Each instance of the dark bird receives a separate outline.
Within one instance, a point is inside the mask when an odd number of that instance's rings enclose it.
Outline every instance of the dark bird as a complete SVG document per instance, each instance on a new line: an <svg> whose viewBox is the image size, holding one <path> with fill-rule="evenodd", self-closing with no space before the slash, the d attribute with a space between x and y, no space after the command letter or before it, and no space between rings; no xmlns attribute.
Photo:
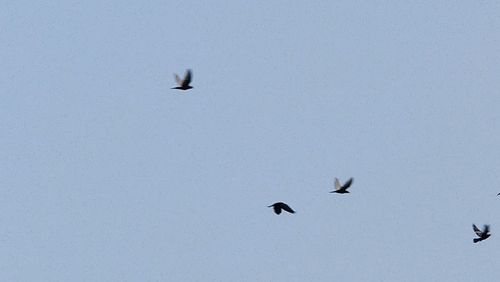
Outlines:
<svg viewBox="0 0 500 282"><path fill-rule="evenodd" d="M290 213L294 213L296 212L292 209L286 204L282 202L278 202L271 205L267 207L273 207L275 213L278 215L280 214L282 210L284 210Z"/></svg>
<svg viewBox="0 0 500 282"><path fill-rule="evenodd" d="M192 79L192 74L191 70L187 69L186 73L183 80L182 81L176 73L175 75L175 79L177 83L179 86L170 89L172 89L187 90L193 88L193 87L189 85Z"/></svg>
<svg viewBox="0 0 500 282"><path fill-rule="evenodd" d="M476 234L479 238L475 238L474 237L473 242L476 243L483 240L487 239L492 234L489 234L489 225L484 225L484 229L482 232L474 223L473 225L473 229Z"/></svg>
<svg viewBox="0 0 500 282"><path fill-rule="evenodd" d="M500 195L500 193L498 193L497 196Z"/></svg>
<svg viewBox="0 0 500 282"><path fill-rule="evenodd" d="M346 190L351 186L351 185L353 181L353 178L351 178L343 185L341 185L339 180L337 179L339 178L335 178L335 188L336 190L329 192L332 193L339 193L341 194L348 193L350 192Z"/></svg>

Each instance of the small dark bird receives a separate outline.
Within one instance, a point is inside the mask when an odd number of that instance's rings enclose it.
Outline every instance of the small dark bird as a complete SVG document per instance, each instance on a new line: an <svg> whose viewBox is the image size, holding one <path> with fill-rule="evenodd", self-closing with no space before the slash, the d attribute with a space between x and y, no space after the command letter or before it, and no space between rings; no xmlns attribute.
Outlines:
<svg viewBox="0 0 500 282"><path fill-rule="evenodd" d="M498 193L497 196L500 195L500 193Z"/></svg>
<svg viewBox="0 0 500 282"><path fill-rule="evenodd" d="M172 88L171 89L187 90L193 88L193 87L189 85L192 79L192 74L191 70L187 69L186 73L183 80L182 81L176 73L175 75L175 79L177 83L180 86Z"/></svg>
<svg viewBox="0 0 500 282"><path fill-rule="evenodd" d="M489 225L484 225L484 229L482 232L474 223L473 225L473 229L476 234L479 238L475 238L474 237L473 242L476 243L480 241L484 240L491 236L491 234L489 234Z"/></svg>
<svg viewBox="0 0 500 282"><path fill-rule="evenodd" d="M351 186L351 185L353 181L353 178L351 178L343 185L341 185L339 180L337 179L339 178L335 178L335 188L336 190L329 192L332 193L339 193L341 194L348 193L350 192L346 190Z"/></svg>
<svg viewBox="0 0 500 282"><path fill-rule="evenodd" d="M286 204L282 202L278 202L271 205L267 207L273 207L275 213L278 215L280 214L282 210L284 210L290 213L294 213L296 212L292 209Z"/></svg>

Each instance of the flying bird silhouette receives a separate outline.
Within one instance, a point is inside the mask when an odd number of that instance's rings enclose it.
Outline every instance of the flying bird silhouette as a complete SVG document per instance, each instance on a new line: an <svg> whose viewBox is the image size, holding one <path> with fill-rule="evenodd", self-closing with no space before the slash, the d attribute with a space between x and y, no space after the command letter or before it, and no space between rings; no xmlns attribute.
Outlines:
<svg viewBox="0 0 500 282"><path fill-rule="evenodd" d="M278 215L280 214L282 210L284 210L290 213L294 213L296 212L292 209L286 204L282 202L278 202L271 205L267 207L273 207L275 213Z"/></svg>
<svg viewBox="0 0 500 282"><path fill-rule="evenodd" d="M491 234L489 234L489 225L484 225L484 229L482 232L474 223L473 225L473 229L476 234L479 238L475 238L474 237L473 242L476 243L480 241L484 240L491 236Z"/></svg>
<svg viewBox="0 0 500 282"><path fill-rule="evenodd" d="M189 85L192 79L192 74L191 70L187 69L186 73L183 80L182 81L176 73L175 75L175 79L177 83L179 86L171 88L172 89L187 90L193 88L193 87Z"/></svg>
<svg viewBox="0 0 500 282"><path fill-rule="evenodd" d="M339 178L335 178L335 188L336 190L329 192L332 193L337 193L341 194L348 193L350 192L346 190L351 186L351 185L353 181L353 178L351 178L343 185L341 185L339 180L337 179Z"/></svg>

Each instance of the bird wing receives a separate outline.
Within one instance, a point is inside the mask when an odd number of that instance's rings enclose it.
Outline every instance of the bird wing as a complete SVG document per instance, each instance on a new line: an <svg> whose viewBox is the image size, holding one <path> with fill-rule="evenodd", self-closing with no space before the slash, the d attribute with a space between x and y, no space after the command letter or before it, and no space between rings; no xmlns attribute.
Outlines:
<svg viewBox="0 0 500 282"><path fill-rule="evenodd" d="M274 211L276 214L280 214L281 212L281 207L277 205L274 205L273 207Z"/></svg>
<svg viewBox="0 0 500 282"><path fill-rule="evenodd" d="M480 237L481 237L482 233L482 232L474 223L473 225L473 229L476 235Z"/></svg>
<svg viewBox="0 0 500 282"><path fill-rule="evenodd" d="M295 213L295 211L286 204L283 204L282 207L284 210L290 213Z"/></svg>
<svg viewBox="0 0 500 282"><path fill-rule="evenodd" d="M484 229L483 234L487 234L489 231L489 225L484 225Z"/></svg>
<svg viewBox="0 0 500 282"><path fill-rule="evenodd" d="M353 178L351 178L341 187L344 189L346 189L350 187L353 181Z"/></svg>
<svg viewBox="0 0 500 282"><path fill-rule="evenodd" d="M182 84L183 87L189 86L190 83L192 79L192 74L191 70L187 70L183 81Z"/></svg>
<svg viewBox="0 0 500 282"><path fill-rule="evenodd" d="M335 178L335 189L338 190L343 186L341 185L340 182L338 178Z"/></svg>
<svg viewBox="0 0 500 282"><path fill-rule="evenodd" d="M174 74L176 82L180 87L183 83L183 82L177 74Z"/></svg>

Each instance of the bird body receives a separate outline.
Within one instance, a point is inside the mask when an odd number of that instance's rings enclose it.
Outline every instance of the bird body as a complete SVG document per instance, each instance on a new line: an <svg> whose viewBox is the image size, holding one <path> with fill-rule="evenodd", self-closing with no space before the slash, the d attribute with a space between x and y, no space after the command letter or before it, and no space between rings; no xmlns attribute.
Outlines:
<svg viewBox="0 0 500 282"><path fill-rule="evenodd" d="M267 207L273 207L275 213L278 215L280 214L282 210L284 210L290 213L295 213L295 211L286 204L282 202L278 202L271 205Z"/></svg>
<svg viewBox="0 0 500 282"><path fill-rule="evenodd" d="M479 242L486 239L492 235L490 234L489 233L489 225L484 225L484 230L481 231L474 223L473 225L473 229L476 234L479 238L474 238L473 241L475 243Z"/></svg>
<svg viewBox="0 0 500 282"><path fill-rule="evenodd" d="M336 190L329 192L332 193L337 193L342 194L348 193L350 192L346 190L352 185L353 179L354 178L351 178L343 185L342 186L338 178L335 178L335 188Z"/></svg>
<svg viewBox="0 0 500 282"><path fill-rule="evenodd" d="M186 90L193 88L193 87L189 85L192 79L192 74L191 70L187 69L186 73L183 80L181 80L179 76L176 73L175 75L175 79L177 83L179 86L171 88L171 89Z"/></svg>

